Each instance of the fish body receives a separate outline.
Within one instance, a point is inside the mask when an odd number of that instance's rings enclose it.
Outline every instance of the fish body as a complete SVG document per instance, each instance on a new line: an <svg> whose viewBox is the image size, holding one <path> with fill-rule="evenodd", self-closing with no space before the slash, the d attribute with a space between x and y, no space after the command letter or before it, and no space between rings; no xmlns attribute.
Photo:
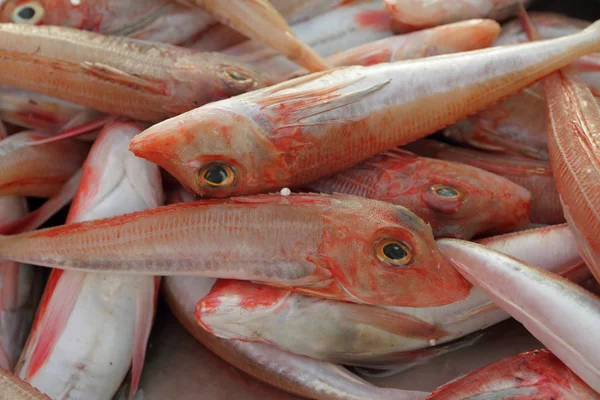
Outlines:
<svg viewBox="0 0 600 400"><path fill-rule="evenodd" d="M452 237L469 239L477 235L507 232L516 230L528 224L529 204L530 194L524 189L506 179L479 169L457 163L416 156L411 153L400 150L392 150L376 156L354 167L308 185L308 190L324 193L342 193L371 198L404 206L431 225L435 237Z"/></svg>
<svg viewBox="0 0 600 400"><path fill-rule="evenodd" d="M493 173L502 176L527 189L531 194L530 220L534 223L545 224L557 224L565 221L555 180L550 163L546 161L514 156L487 153L480 151L458 147L431 140L422 140L403 147L422 156L436 158L470 165Z"/></svg>
<svg viewBox="0 0 600 400"><path fill-rule="evenodd" d="M543 349L519 354L499 360L469 373L446 384L437 389L429 396L427 400L461 400L469 398L490 398L520 400L544 400L548 399L563 400L589 400L600 399L600 395L592 389L548 350Z"/></svg>
<svg viewBox="0 0 600 400"><path fill-rule="evenodd" d="M0 22L11 22L19 24L61 26L90 31L107 35L126 36L139 39L177 44L185 40L214 23L213 19L202 10L189 8L167 0L137 0L124 2L112 0L92 0L84 2L65 0L5 0L0 3Z"/></svg>
<svg viewBox="0 0 600 400"><path fill-rule="evenodd" d="M206 277L251 280L283 287L306 294L363 303L417 306L446 304L465 297L471 289L452 268L447 268L437 255L430 227L407 209L387 203L346 195L294 194L290 196L263 195L171 205L118 217L66 225L19 235L0 237L0 257L18 261L26 261L48 266L91 272L108 271L137 274L162 275L197 275Z"/></svg>
<svg viewBox="0 0 600 400"><path fill-rule="evenodd" d="M154 277L99 274L88 274L71 271L53 270L29 340L17 369L18 375L53 398L70 399L108 399L116 392L133 361L134 391L137 386L153 316L158 287ZM105 127L93 147L83 169L83 178L70 210L67 223L94 219L129 211L155 207L161 204L163 197L159 171L157 167L130 154L123 145L142 129L135 124L116 122Z"/></svg>
<svg viewBox="0 0 600 400"><path fill-rule="evenodd" d="M219 356L236 367L260 380L303 398L319 400L369 400L373 399L390 400L416 400L426 398L427 393L380 388L368 383L341 366L295 355L265 344L220 339L208 333L198 326L194 320L194 311L198 298L209 293L216 280L194 277L168 277L164 279L163 292L170 308L187 330L198 340Z"/></svg>
<svg viewBox="0 0 600 400"><path fill-rule="evenodd" d="M35 131L27 131L12 135L0 142L0 195L15 195L39 197L50 197L58 192L61 187L80 167L84 161L90 145L77 141L67 140L35 146L30 145L33 141L47 137Z"/></svg>
<svg viewBox="0 0 600 400"><path fill-rule="evenodd" d="M458 340L508 318L509 314L493 304L485 292L474 287L467 298L451 304L435 307L397 307L354 304L306 296L281 289L244 281L220 280L212 286L210 293L198 302L195 316L200 326L216 336L229 339L272 344L286 351L330 362L379 368L391 365L423 350L433 350L432 346ZM514 233L484 240L485 246L503 251L565 276L577 283L591 276L576 250L574 238L567 226L563 225Z"/></svg>
<svg viewBox="0 0 600 400"><path fill-rule="evenodd" d="M441 239L436 242L441 250L463 275L488 295L493 302L511 315L518 321L587 384L597 392L600 388L600 353L594 342L588 338L600 329L600 298L562 277L500 252L478 244L455 239ZM571 244L572 250L577 247Z"/></svg>
<svg viewBox="0 0 600 400"><path fill-rule="evenodd" d="M598 49L600 43L600 21L578 34L548 41L474 51L464 54L447 55L408 62L339 68L332 71L304 76L274 86L206 105L155 125L133 139L129 148L136 154L165 168L189 190L206 197L222 197L271 191L285 187L296 187L347 168L376 154L423 137L530 85L543 76L579 57Z"/></svg>
<svg viewBox="0 0 600 400"><path fill-rule="evenodd" d="M416 30L450 23L475 18L489 18L501 21L517 14L519 4L528 5L532 0L482 0L460 1L428 0L385 0L385 5L387 10L394 19L398 22L397 29L404 31Z"/></svg>
<svg viewBox="0 0 600 400"><path fill-rule="evenodd" d="M265 84L264 77L236 60L216 53L203 53L170 45L131 40L126 38L104 36L96 33L55 26L36 26L12 24L0 24L0 50L3 56L0 64L5 72L0 78L0 82L28 90L34 91L107 113L126 116L140 121L157 121L176 115L205 103L261 87Z"/></svg>

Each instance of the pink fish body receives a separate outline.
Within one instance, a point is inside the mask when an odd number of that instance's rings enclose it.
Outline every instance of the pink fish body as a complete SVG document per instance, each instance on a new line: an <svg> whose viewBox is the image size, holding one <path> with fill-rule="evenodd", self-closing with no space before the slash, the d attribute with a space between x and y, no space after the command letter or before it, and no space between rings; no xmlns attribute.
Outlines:
<svg viewBox="0 0 600 400"><path fill-rule="evenodd" d="M206 105L155 125L133 139L129 148L136 154L165 168L189 190L206 197L220 197L273 191L285 187L295 187L348 168L376 154L423 137L530 85L548 73L600 47L600 21L580 33L559 39L429 58L409 62L380 64L368 67L348 67L302 77L270 87Z"/></svg>
<svg viewBox="0 0 600 400"><path fill-rule="evenodd" d="M485 366L450 382L434 391L427 399L432 400L460 400L488 396L492 398L518 400L589 400L600 399L600 395L587 385L555 356L546 349L528 352L505 358Z"/></svg>
<svg viewBox="0 0 600 400"><path fill-rule="evenodd" d="M0 142L0 195L17 195L39 197L49 197L55 194L68 179L79 169L87 154L89 145L73 140L67 140L35 146L30 145L34 140L47 137L34 131L29 131L12 135Z"/></svg>
<svg viewBox="0 0 600 400"><path fill-rule="evenodd" d="M401 150L393 150L374 157L354 167L308 185L309 190L325 193L345 193L389 202L406 207L432 226L434 237L452 237L469 239L474 236L483 234L508 232L524 226L528 223L530 193L506 179L482 170L461 164L420 157Z"/></svg>
<svg viewBox="0 0 600 400"><path fill-rule="evenodd" d="M17 368L18 375L53 398L72 399L108 399L117 391L133 360L133 392L137 387L153 317L158 285L154 277L99 274L89 274L72 271L53 270L22 359ZM140 131L140 127L131 123L116 122L105 127L92 149L83 169L83 179L71 208L67 222L89 220L126 212L156 207L162 203L163 196L159 171L155 166L131 155L123 145Z"/></svg>

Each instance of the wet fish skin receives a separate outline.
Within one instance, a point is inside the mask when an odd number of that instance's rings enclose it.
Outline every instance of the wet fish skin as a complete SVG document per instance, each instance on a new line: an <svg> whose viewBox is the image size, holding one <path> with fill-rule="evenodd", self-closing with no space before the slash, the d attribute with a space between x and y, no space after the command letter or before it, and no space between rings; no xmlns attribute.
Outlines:
<svg viewBox="0 0 600 400"><path fill-rule="evenodd" d="M368 67L346 67L327 72L309 75L229 99L209 104L155 125L133 139L129 147L136 155L158 164L174 176L189 190L206 197L223 197L272 191L276 189L299 186L350 167L376 154L423 137L530 85L540 78L584 54L599 50L599 21L579 34L553 40L435 57L407 62L382 64ZM223 184L207 183L200 172L210 167L212 162L231 168L232 179Z"/></svg>
<svg viewBox="0 0 600 400"><path fill-rule="evenodd" d="M478 235L508 232L521 228L528 224L530 195L528 191L502 177L462 164L420 157L402 150L392 150L376 156L356 166L327 178L319 180L307 186L308 190L324 193L342 193L360 196L393 203L406 207L431 225L435 237L450 237L468 239Z"/></svg>
<svg viewBox="0 0 600 400"><path fill-rule="evenodd" d="M468 398L484 398L489 395L493 398L509 398L513 400L542 400L551 398L558 400L587 400L600 399L600 395L587 385L555 356L547 350L543 349L523 353L502 359L485 366L436 389L427 399L432 400L462 400Z"/></svg>
<svg viewBox="0 0 600 400"><path fill-rule="evenodd" d="M0 83L34 91L110 114L125 116L138 120L154 122L177 115L205 103L265 86L270 82L269 78L233 58L216 53L204 53L165 44L132 40L127 38L112 37L65 27L0 24L0 51L3 55L0 65L5 72L0 77Z"/></svg>
<svg viewBox="0 0 600 400"><path fill-rule="evenodd" d="M407 209L383 202L345 195L292 194L291 196L261 195L172 205L112 218L66 225L25 234L0 237L0 257L76 271L155 275L192 275L257 281L311 295L362 303L418 306L446 304L464 298L471 288L452 268L446 267L437 253L430 227ZM389 245L396 249L393 256L386 256L383 249Z"/></svg>
<svg viewBox="0 0 600 400"><path fill-rule="evenodd" d="M548 161L498 154L493 154L480 151L453 146L433 140L425 139L403 146L407 150L412 151L419 155L429 157L467 164L500 175L525 188L531 193L530 219L533 223L546 224L559 224L565 221L564 215L551 166Z"/></svg>

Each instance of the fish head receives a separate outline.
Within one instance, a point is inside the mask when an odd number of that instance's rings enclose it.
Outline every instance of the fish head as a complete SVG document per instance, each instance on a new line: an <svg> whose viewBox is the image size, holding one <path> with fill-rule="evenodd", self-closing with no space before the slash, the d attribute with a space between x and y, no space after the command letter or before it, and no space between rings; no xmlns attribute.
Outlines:
<svg viewBox="0 0 600 400"><path fill-rule="evenodd" d="M447 304L464 299L468 296L471 286L445 259L436 246L430 226L406 208L385 202L363 199L358 197L342 195L333 195L338 198L344 198L342 210L337 210L334 214L324 213L327 225L319 252L320 258L343 289L355 301L370 304L415 307L426 307Z"/></svg>
<svg viewBox="0 0 600 400"><path fill-rule="evenodd" d="M217 198L224 198L242 194L248 194L262 192L265 182L274 184L289 177L289 169L282 155L264 135L257 123L243 116L231 111L219 108L218 102L188 112L155 125L133 138L130 143L130 150L136 155L161 166L177 179L186 189L201 196Z"/></svg>
<svg viewBox="0 0 600 400"><path fill-rule="evenodd" d="M42 25L55 25L79 28L85 17L85 10L89 8L84 2L83 6L81 0L10 0L0 3L0 22L10 22L19 24Z"/></svg>
<svg viewBox="0 0 600 400"><path fill-rule="evenodd" d="M420 205L422 209L417 213L431 223L436 237L464 238L469 239L477 235L504 233L520 229L528 224L531 195L529 191L505 178L478 168L463 164L438 160L423 158L422 174L412 181L419 185Z"/></svg>

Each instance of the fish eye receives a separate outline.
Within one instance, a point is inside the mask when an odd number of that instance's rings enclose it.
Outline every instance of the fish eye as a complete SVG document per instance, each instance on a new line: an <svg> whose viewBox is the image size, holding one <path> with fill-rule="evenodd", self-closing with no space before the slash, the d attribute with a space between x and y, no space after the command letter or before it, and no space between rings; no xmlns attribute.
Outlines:
<svg viewBox="0 0 600 400"><path fill-rule="evenodd" d="M40 21L43 17L45 13L44 9L40 3L34 2L29 2L16 7L13 11L12 15L12 19L14 23L28 24L35 24Z"/></svg>
<svg viewBox="0 0 600 400"><path fill-rule="evenodd" d="M198 173L199 179L201 184L213 188L218 188L230 186L235 182L235 170L231 165L221 162L211 162L201 167Z"/></svg>
<svg viewBox="0 0 600 400"><path fill-rule="evenodd" d="M412 249L407 243L393 239L383 239L377 243L375 250L377 258L384 263L394 266L407 266L412 260Z"/></svg>
<svg viewBox="0 0 600 400"><path fill-rule="evenodd" d="M226 76L227 76L237 82L246 82L251 80L251 78L233 70L227 70L229 71L225 71Z"/></svg>
<svg viewBox="0 0 600 400"><path fill-rule="evenodd" d="M450 199L454 199L462 197L463 195L460 190L450 185L444 184L435 184L429 187L430 192L439 197Z"/></svg>

